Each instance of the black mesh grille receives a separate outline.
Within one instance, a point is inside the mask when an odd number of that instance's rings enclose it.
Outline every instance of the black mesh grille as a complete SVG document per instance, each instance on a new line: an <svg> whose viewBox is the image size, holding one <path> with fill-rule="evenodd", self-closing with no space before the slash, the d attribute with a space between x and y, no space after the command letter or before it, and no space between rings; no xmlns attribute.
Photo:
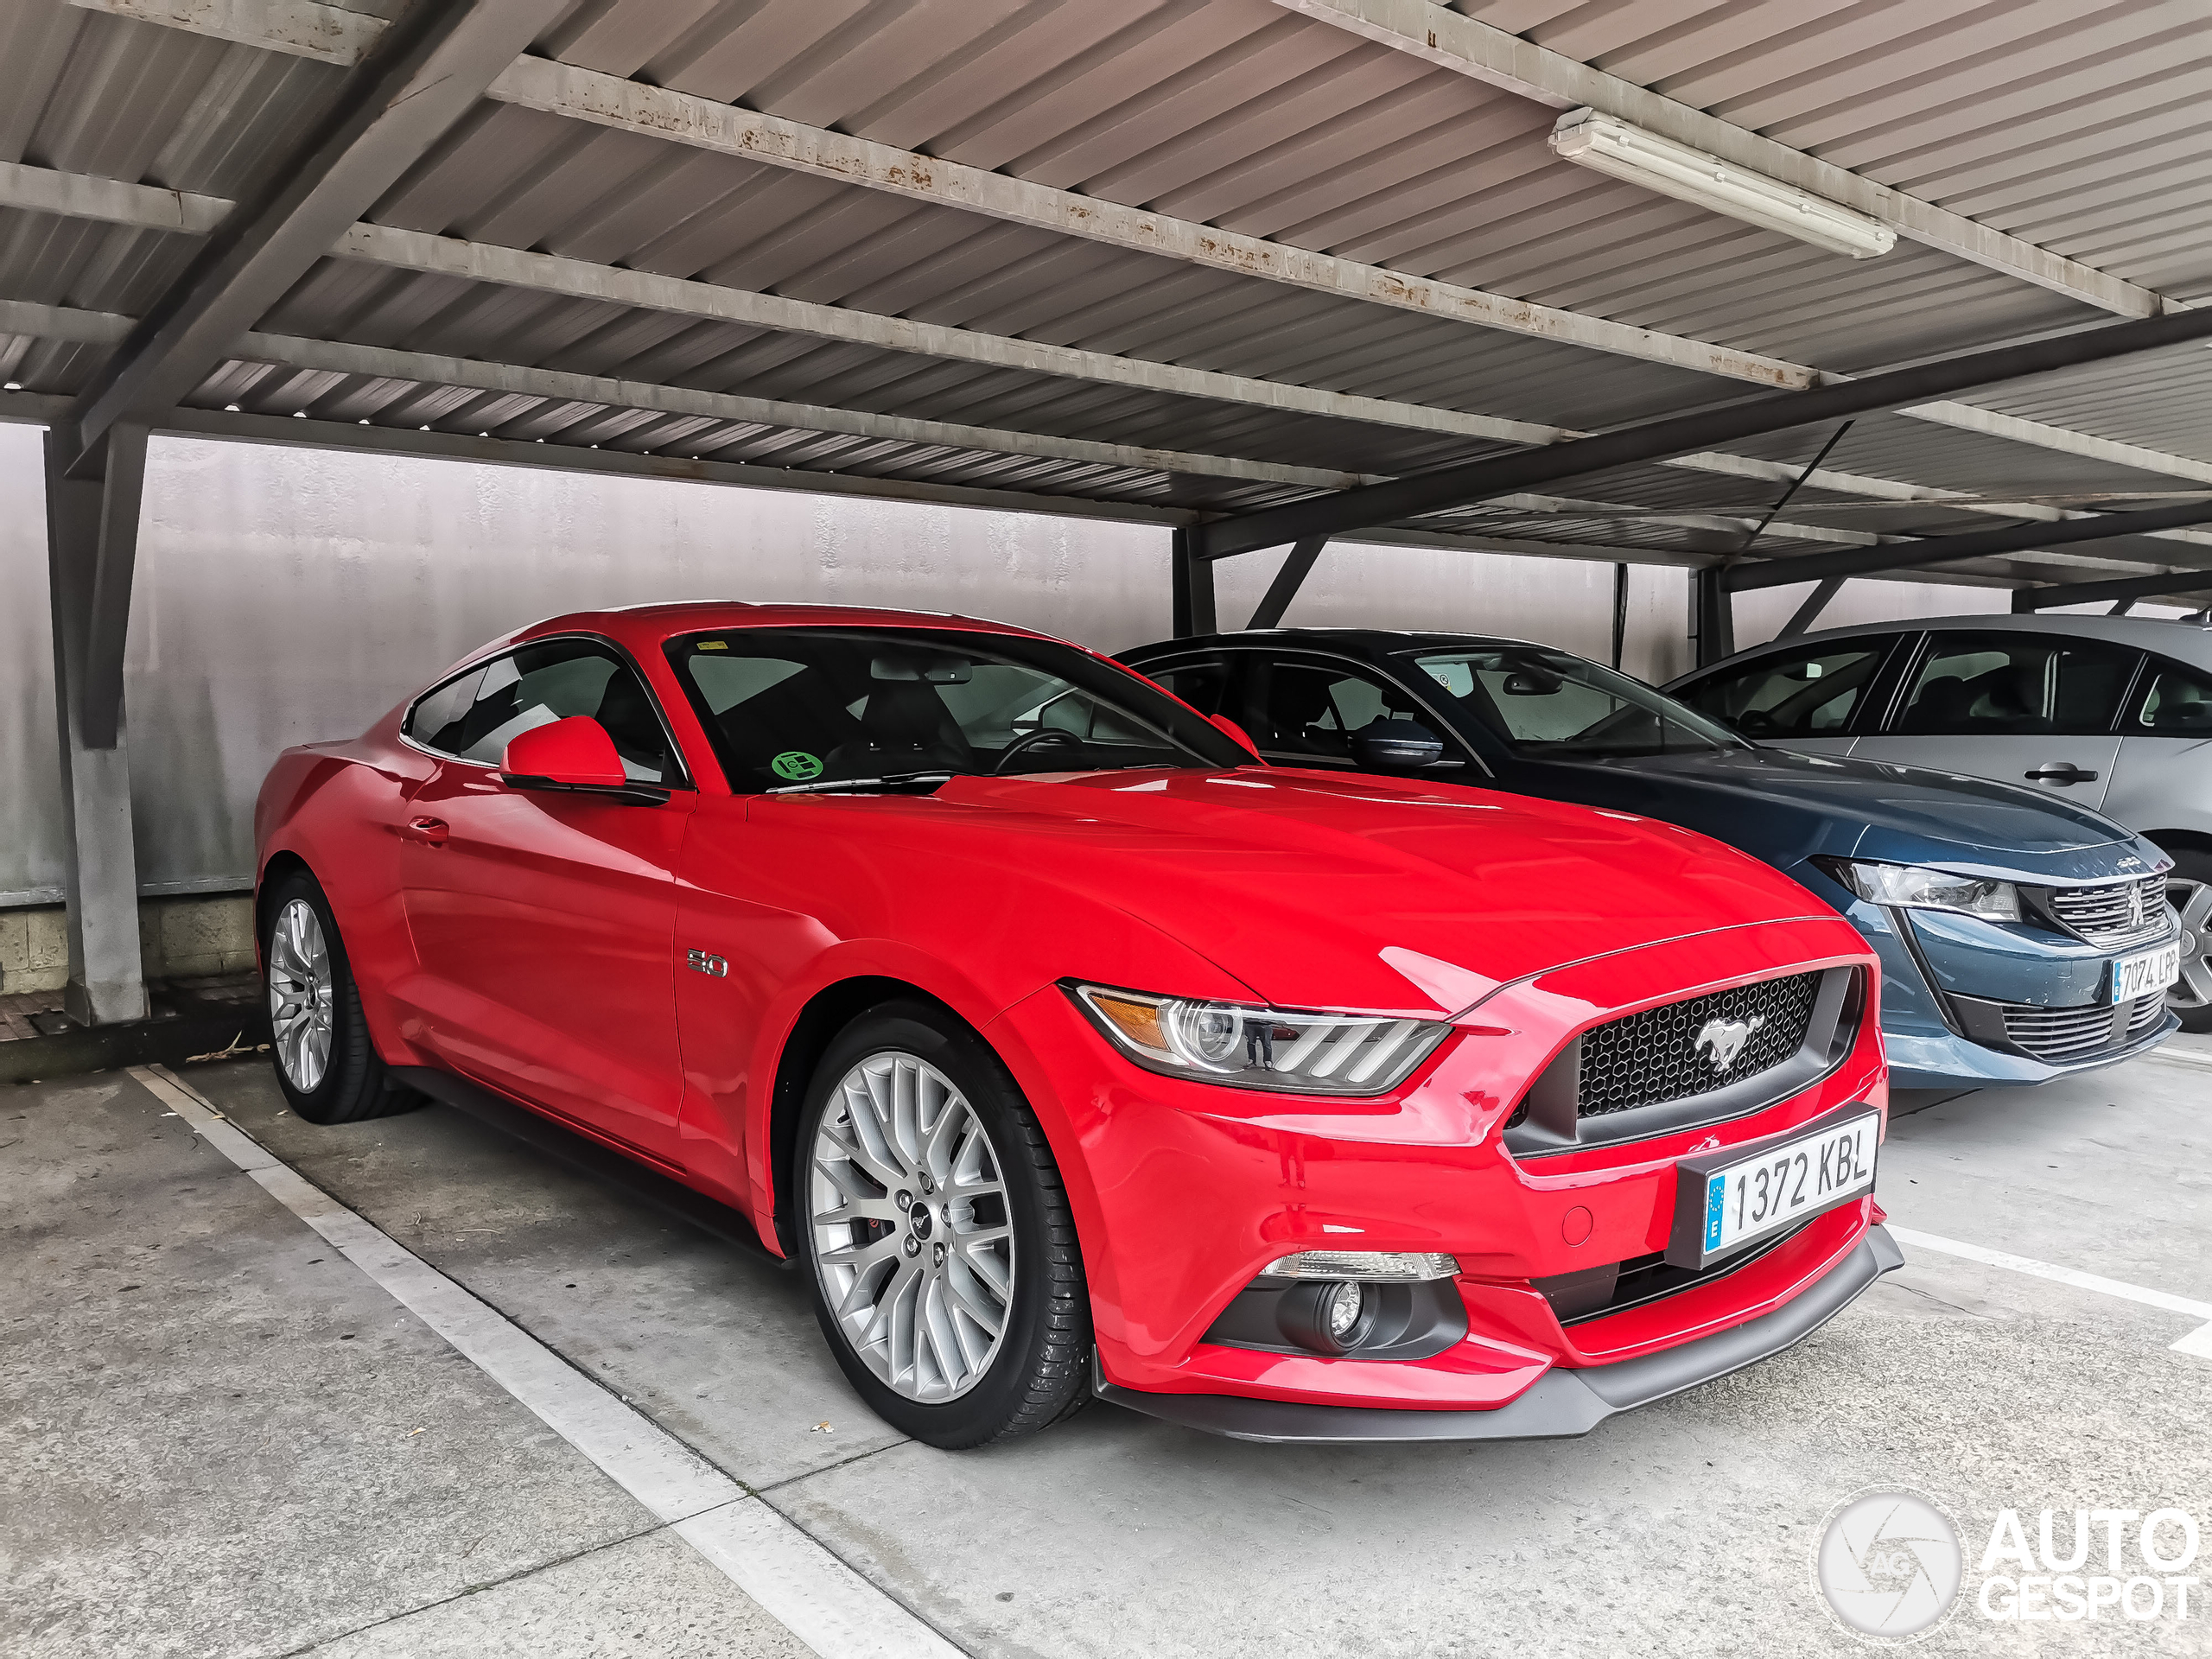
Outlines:
<svg viewBox="0 0 2212 1659"><path fill-rule="evenodd" d="M1751 1077L1790 1058L1804 1043L1822 976L1816 971L1728 988L1646 1011L1587 1031L1582 1040L1578 1116L1586 1119L1681 1098ZM1722 1070L1714 1065L1716 1043L1698 1039L1712 1021L1753 1026L1731 1064Z"/></svg>
<svg viewBox="0 0 2212 1659"><path fill-rule="evenodd" d="M2016 1046L2048 1063L2061 1064L2093 1058L2102 1052L2124 1046L2149 1030L2164 1012L2164 998L2162 993L2153 993L2133 1001L2127 1007L2125 1024L2115 1036L2113 1006L2108 1004L2055 1009L2025 1005L2003 1005L2003 1015L2006 1036Z"/></svg>

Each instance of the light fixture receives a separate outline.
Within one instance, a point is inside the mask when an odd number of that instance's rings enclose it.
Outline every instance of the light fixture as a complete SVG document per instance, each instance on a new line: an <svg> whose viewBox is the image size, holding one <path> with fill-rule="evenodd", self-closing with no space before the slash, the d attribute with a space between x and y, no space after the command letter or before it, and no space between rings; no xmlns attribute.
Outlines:
<svg viewBox="0 0 2212 1659"><path fill-rule="evenodd" d="M1879 256L1895 246L1895 232L1880 220L1587 108L1569 111L1555 125L1548 142L1559 157L1681 200L1856 258Z"/></svg>

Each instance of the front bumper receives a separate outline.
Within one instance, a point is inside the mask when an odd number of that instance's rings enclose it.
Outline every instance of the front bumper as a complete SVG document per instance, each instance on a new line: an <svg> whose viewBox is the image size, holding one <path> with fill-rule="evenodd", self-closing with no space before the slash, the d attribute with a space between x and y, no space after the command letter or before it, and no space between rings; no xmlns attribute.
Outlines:
<svg viewBox="0 0 2212 1659"><path fill-rule="evenodd" d="M1577 1369L1553 1368L1509 1404L1490 1410L1428 1410L1327 1406L1227 1395L1156 1394L1112 1385L1094 1365L1095 1395L1168 1422L1228 1438L1260 1442L1349 1445L1416 1442L1573 1438L1586 1434L1612 1415L1666 1399L1776 1355L1802 1340L1840 1312L1884 1274L1904 1265L1903 1255L1885 1228L1869 1227L1855 1248L1815 1285L1773 1312L1732 1328L1637 1358Z"/></svg>
<svg viewBox="0 0 2212 1659"><path fill-rule="evenodd" d="M1583 1027L1733 981L1844 966L1872 970L1859 939L1833 916L1700 936L1573 965L1499 993L1459 1019L1461 1029L1408 1084L1385 1097L1329 1100L1236 1090L1143 1071L1116 1055L1056 986L1010 1007L986 1030L1054 1141L1082 1242L1102 1381L1142 1394L1239 1397L1320 1407L1488 1412L1516 1400L1554 1367L1573 1370L1637 1360L1765 1318L1827 1278L1877 1217L1871 1198L1849 1200L1765 1255L1722 1275L1598 1313L1558 1311L1556 1281L1608 1264L1653 1261L1668 1249L1675 1224L1677 1159L1794 1130L1847 1104L1887 1108L1879 1033L1869 1020L1834 1070L1788 1096L1730 1119L1683 1124L1637 1141L1516 1157L1501 1143L1504 1124L1522 1096ZM1430 1355L1343 1354L1247 1345L1212 1333L1217 1319L1270 1261L1308 1249L1447 1253L1458 1260L1466 1335Z"/></svg>
<svg viewBox="0 0 2212 1659"><path fill-rule="evenodd" d="M2005 1041L2000 1009L2007 1004L2031 1009L2088 1007L2102 994L2112 952L2076 943L2030 938L2024 931L1942 914L1916 915L1856 900L1843 912L1882 960L1883 1027L1893 1087L1910 1090L2037 1084L2121 1063L2157 1047L2179 1024L2167 1015L2145 1030L2088 1054L2053 1061Z"/></svg>

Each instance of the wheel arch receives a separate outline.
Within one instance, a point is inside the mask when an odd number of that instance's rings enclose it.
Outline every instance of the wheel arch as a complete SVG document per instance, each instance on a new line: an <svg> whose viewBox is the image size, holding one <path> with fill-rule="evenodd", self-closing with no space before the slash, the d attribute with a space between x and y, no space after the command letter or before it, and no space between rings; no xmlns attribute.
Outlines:
<svg viewBox="0 0 2212 1659"><path fill-rule="evenodd" d="M272 853L263 865L254 893L253 911L255 950L258 962L269 921L268 909L272 888L285 876L295 872L305 873L311 880L317 880L312 868L302 855L289 848Z"/></svg>
<svg viewBox="0 0 2212 1659"><path fill-rule="evenodd" d="M973 1023L942 999L910 981L884 975L855 975L821 987L804 1005L785 1036L778 1055L770 1105L767 1179L777 1246L787 1257L797 1254L798 1243L790 1200L798 1126L807 1090L821 1059L840 1031L870 1009L899 1000L924 1001L968 1032L989 1052L996 1052Z"/></svg>
<svg viewBox="0 0 2212 1659"><path fill-rule="evenodd" d="M2212 858L2212 835L2188 830L2147 830L2139 832L2143 837L2169 854L2191 853Z"/></svg>

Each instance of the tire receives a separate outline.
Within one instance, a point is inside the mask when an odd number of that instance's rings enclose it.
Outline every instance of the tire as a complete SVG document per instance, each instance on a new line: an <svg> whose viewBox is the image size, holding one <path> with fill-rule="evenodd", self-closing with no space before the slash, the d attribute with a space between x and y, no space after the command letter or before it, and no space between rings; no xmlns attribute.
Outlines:
<svg viewBox="0 0 2212 1659"><path fill-rule="evenodd" d="M422 1096L395 1083L371 1039L357 988L329 904L318 883L302 868L276 877L264 893L261 962L274 1033L272 1059L279 1085L291 1109L306 1122L323 1125L350 1122L408 1110L424 1103Z"/></svg>
<svg viewBox="0 0 2212 1659"><path fill-rule="evenodd" d="M1092 1334L1087 1289L1072 1217L1058 1169L1036 1118L997 1057L973 1032L932 1005L899 1001L861 1014L834 1039L815 1072L802 1113L791 1176L791 1211L818 1321L841 1369L874 1412L909 1437L946 1449L966 1448L1032 1433L1069 1416L1087 1400Z"/></svg>
<svg viewBox="0 0 2212 1659"><path fill-rule="evenodd" d="M2183 929L2182 978L2168 992L2167 1005L2180 1019L2183 1029L2193 1033L2212 1032L2212 854L2194 850L2174 852L2175 865L2169 879L2169 899L2181 914Z"/></svg>

